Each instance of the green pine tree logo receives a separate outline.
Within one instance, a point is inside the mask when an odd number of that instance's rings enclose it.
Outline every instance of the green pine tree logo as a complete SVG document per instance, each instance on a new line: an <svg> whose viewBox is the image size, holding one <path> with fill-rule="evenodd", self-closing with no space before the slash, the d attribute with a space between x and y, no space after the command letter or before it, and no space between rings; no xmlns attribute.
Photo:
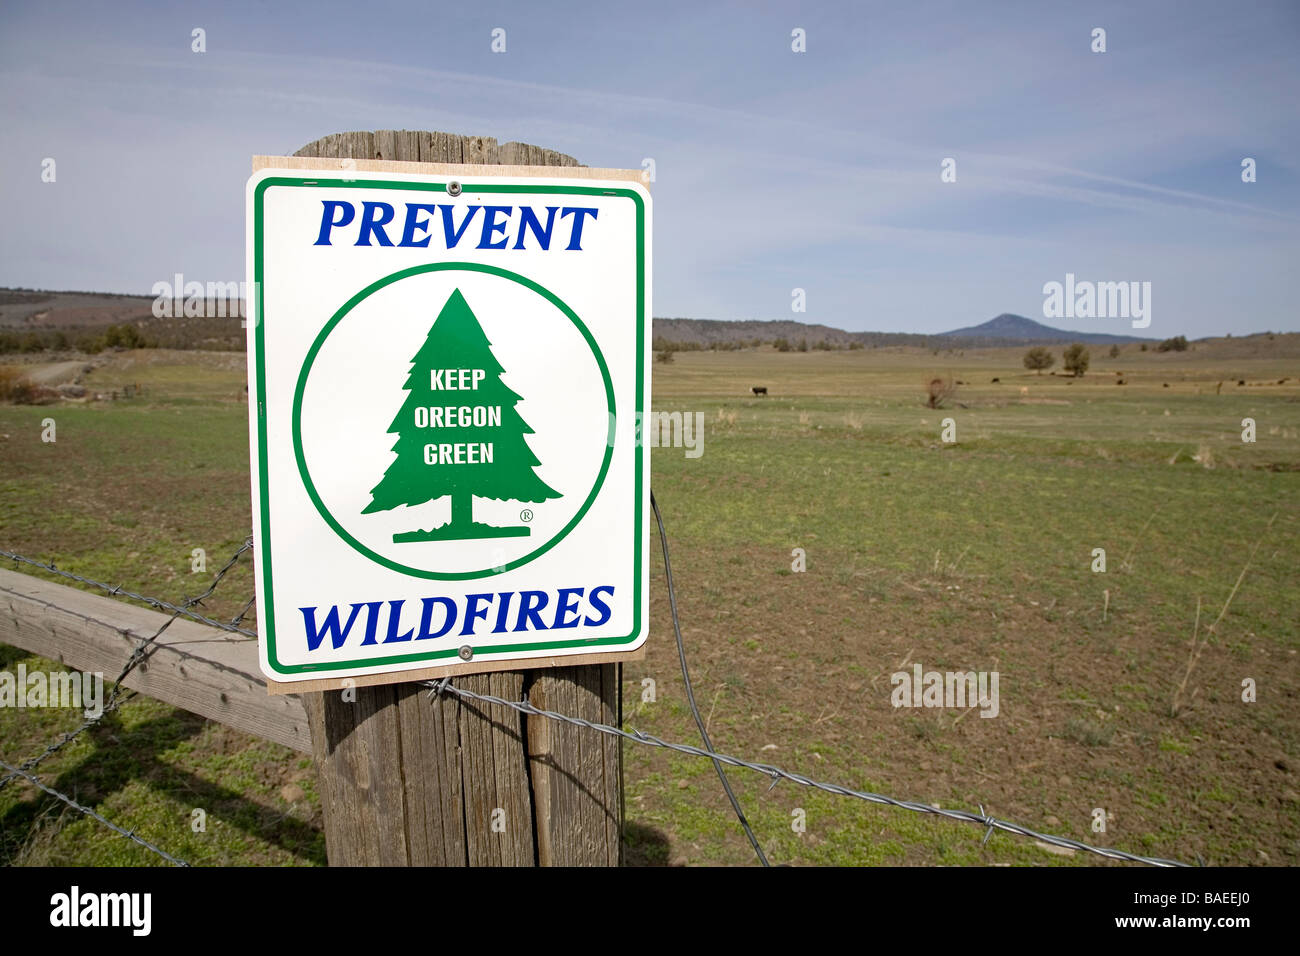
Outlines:
<svg viewBox="0 0 1300 956"><path fill-rule="evenodd" d="M514 408L522 398L499 380L504 370L491 351L491 344L459 289L455 289L443 307L414 358L404 388L408 395L387 431L398 436L392 450L397 456L370 494L372 499L361 514L420 504L449 495L451 499L451 521L433 530L419 530L394 534L395 543L528 536L529 527L500 527L473 522L472 497L538 503L563 496L544 483L533 470L540 464L523 437L534 432Z"/></svg>

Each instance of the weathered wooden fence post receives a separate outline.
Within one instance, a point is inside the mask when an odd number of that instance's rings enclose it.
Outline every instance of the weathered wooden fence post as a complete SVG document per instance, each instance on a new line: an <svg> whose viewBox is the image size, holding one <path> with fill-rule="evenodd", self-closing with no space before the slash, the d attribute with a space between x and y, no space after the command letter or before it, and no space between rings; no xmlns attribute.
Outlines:
<svg viewBox="0 0 1300 956"><path fill-rule="evenodd" d="M621 862L622 798L622 747L619 739L498 706L477 706L447 694L431 701L425 688L409 683L349 689L347 701L340 690L302 694L312 736L330 865L617 865ZM306 145L295 156L344 159L543 166L577 166L575 159L551 150L514 142L498 145L495 139L434 132L380 130L332 134ZM611 663L455 677L453 685L514 701L527 697L538 707L617 726L621 719L621 665Z"/></svg>

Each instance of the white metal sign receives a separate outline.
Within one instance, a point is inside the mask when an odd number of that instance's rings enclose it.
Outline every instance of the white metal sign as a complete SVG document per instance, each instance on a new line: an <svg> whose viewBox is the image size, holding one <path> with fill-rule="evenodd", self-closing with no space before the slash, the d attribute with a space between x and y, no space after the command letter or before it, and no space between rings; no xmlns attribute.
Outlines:
<svg viewBox="0 0 1300 956"><path fill-rule="evenodd" d="M472 665L471 669L529 665L548 658L636 650L647 632L649 457L639 440L639 423L649 407L651 203L647 191L633 180L491 175L481 167L460 167L453 176L264 168L247 183L248 271L255 294L248 333L251 453L261 661L268 679L284 682Z"/></svg>

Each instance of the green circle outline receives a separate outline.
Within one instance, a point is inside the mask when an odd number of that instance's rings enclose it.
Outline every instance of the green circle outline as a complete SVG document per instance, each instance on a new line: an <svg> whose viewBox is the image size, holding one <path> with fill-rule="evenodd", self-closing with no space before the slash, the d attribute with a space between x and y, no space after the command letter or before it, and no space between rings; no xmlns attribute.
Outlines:
<svg viewBox="0 0 1300 956"><path fill-rule="evenodd" d="M367 286L347 301L321 329L304 359L295 390L292 413L292 436L297 467L309 497L324 520L349 546L371 560L391 570L430 580L467 580L505 572L523 566L550 550L572 531L592 505L606 477L612 460L613 444L607 441L606 450L598 476L588 496L570 521L554 536L538 549L501 567L467 572L435 572L403 565L373 551L354 538L332 515L319 496L306 465L301 436L301 408L307 380L314 362L325 341L341 320L358 304L375 292L393 283L416 275L451 270L483 273L511 280L540 295L556 307L574 324L585 340L598 364L604 382L610 421L616 421L616 405L611 377L603 355L589 330L573 310L562 300L544 287L521 275L493 266L467 262L425 264L397 271Z"/></svg>

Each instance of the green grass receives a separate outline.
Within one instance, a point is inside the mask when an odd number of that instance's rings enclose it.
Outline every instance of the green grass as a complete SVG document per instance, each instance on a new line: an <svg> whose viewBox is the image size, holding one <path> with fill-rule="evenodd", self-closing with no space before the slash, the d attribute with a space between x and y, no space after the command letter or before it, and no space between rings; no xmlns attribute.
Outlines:
<svg viewBox="0 0 1300 956"><path fill-rule="evenodd" d="M705 414L704 456L691 460L672 447L653 451L653 484L667 524L696 693L718 749L863 790L989 813L1047 831L1146 853L1219 863L1296 863L1300 808L1278 795L1295 789L1296 748L1296 655L1300 648L1300 388L1215 385L1296 376L1295 360L1137 354L1102 360L1079 382L1024 373L1017 352L971 352L961 356L868 351L684 353L655 369L655 408ZM137 355L100 371L96 388L140 382L144 397L93 406L0 407L0 546L171 601L200 592L250 529L247 424L240 368L229 355ZM192 863L320 863L324 857L311 764L301 755L137 697L106 724L42 765L43 778ZM730 771L738 796L772 861L802 864L1080 864L1094 859L1050 855L1027 840L971 827ZM640 863L742 863L753 860L707 761L627 744L625 762L629 853ZM152 864L157 859L23 786L0 790L0 851L10 863ZM648 658L624 667L627 724L671 740L699 740L680 681L656 546ZM1003 675L999 718L890 708L888 676L907 660L938 670L997 669ZM69 712L0 710L0 755L12 763L37 752L77 720ZM1226 601L1256 542L1262 542L1189 682L1190 705L1173 718L1169 703L1185 673L1197 599L1205 628ZM204 610L229 619L252 594L251 564L241 561ZM970 407L922 408L922 381L933 371L969 381L956 398ZM1090 832L1091 811L1100 805L1115 817L1104 835ZM1242 677L1259 682L1257 703L1239 701ZM194 547L208 551L207 574L189 572ZM656 679L658 702L641 704L641 678ZM56 418L58 442L40 442L41 420ZM1243 417L1256 419L1258 442L1241 443ZM941 419L955 419L957 443L940 441ZM208 810L206 834L189 828L195 807ZM10 649L1 667L40 663ZM793 548L806 549L807 572L792 572ZM1092 572L1093 548L1105 548L1107 572ZM796 809L807 815L804 833L790 827ZM768 399L749 396L750 385L768 386Z"/></svg>
<svg viewBox="0 0 1300 956"><path fill-rule="evenodd" d="M1098 373L1073 382L1024 374L1013 366L956 362L958 378L981 382L958 392L967 408L925 409L918 402L929 357L857 354L683 353L656 374L656 408L705 413L705 455L693 460L670 448L654 451L655 493L665 510L700 699L711 700L724 666L745 666L748 694L723 693L712 720L718 748L852 786L971 809L982 800L994 814L1091 842L1090 808L1103 804L1117 816L1104 841L1139 852L1245 863L1260 862L1250 846L1267 847L1274 862L1296 856L1297 814L1285 806L1282 833L1269 834L1273 780L1260 779L1252 800L1260 816L1210 827L1182 799L1201 771L1180 752L1151 747L1153 732L1205 716L1228 741L1195 740L1191 752L1202 762L1226 746L1245 770L1255 746L1295 755L1296 718L1286 706L1300 634L1298 486L1300 408L1294 387L1213 395L1223 369L1152 360L1121 389ZM797 862L1073 862L999 834L982 850L979 830L827 797L801 838L789 832L788 807L815 798L760 780L749 788L745 809L779 845L773 856ZM1000 668L1004 678L1002 720L953 722L930 713L893 713L862 677L892 672L910 651L930 669ZM705 842L676 839L680 861L744 863L749 854L704 768L698 792L638 783L639 768L659 765L656 754L629 754L629 789L668 834L679 819L700 817L703 799L717 824ZM1234 670L1206 656L1191 681L1201 687L1196 716L1168 717L1172 693L1183 673L1197 599L1216 615L1260 537L1264 540L1210 647L1231 641ZM834 706L843 731L811 760L800 746L820 712ZM1255 670L1270 673L1280 695L1246 708L1235 699L1236 684ZM674 667L657 603L657 631L644 672L660 679ZM637 717L636 727L690 740L692 724L659 711ZM1117 785L1118 763L1152 770L1143 807ZM1236 362L1247 379L1295 377L1295 362ZM1058 769L1040 779L1018 769L1041 756ZM1241 443L1241 418L1257 421L1257 443ZM940 441L942 418L956 420L957 444ZM795 547L807 551L807 574L790 572ZM1098 703L1096 708L1050 705L1054 695ZM1107 573L1092 573L1093 548L1106 549ZM745 395L750 384L769 387L767 399ZM775 754L755 751L769 740L783 745Z"/></svg>

